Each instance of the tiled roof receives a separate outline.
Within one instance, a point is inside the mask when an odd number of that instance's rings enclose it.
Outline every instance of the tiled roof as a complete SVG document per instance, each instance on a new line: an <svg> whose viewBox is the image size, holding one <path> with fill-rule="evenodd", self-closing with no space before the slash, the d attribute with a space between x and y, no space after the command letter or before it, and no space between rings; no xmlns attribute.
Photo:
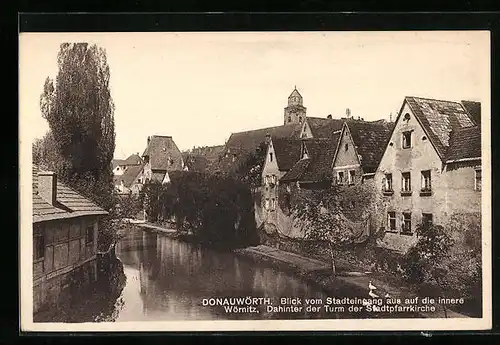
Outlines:
<svg viewBox="0 0 500 345"><path fill-rule="evenodd" d="M171 136L162 136L154 135L150 137L148 145L143 154L143 158L148 155L152 170L170 171L171 170L182 170L183 166L181 153ZM169 159L172 159L173 164L169 164Z"/></svg>
<svg viewBox="0 0 500 345"><path fill-rule="evenodd" d="M353 120L351 121L346 121L346 126L348 127L358 154L361 156L361 164L364 173L373 173L378 166L382 157L388 140L389 140L394 124L392 123L381 121L375 121L371 122L365 121Z"/></svg>
<svg viewBox="0 0 500 345"><path fill-rule="evenodd" d="M127 167L122 175L120 175L114 176L114 181L115 185L120 185L122 180L124 184L124 186L128 188L132 186L133 183L141 172L142 172L143 167L142 163L141 165L133 165L127 166Z"/></svg>
<svg viewBox="0 0 500 345"><path fill-rule="evenodd" d="M164 178L165 178L166 172L152 172L151 179L151 181L158 182L162 183Z"/></svg>
<svg viewBox="0 0 500 345"><path fill-rule="evenodd" d="M461 159L480 158L481 156L481 126L475 126L473 127L461 128L451 132L450 143L448 150L447 161L459 160Z"/></svg>
<svg viewBox="0 0 500 345"><path fill-rule="evenodd" d="M314 117L307 117L306 120L308 124L314 138L331 138L334 132L341 130L344 122L343 120L339 119L318 118Z"/></svg>
<svg viewBox="0 0 500 345"><path fill-rule="evenodd" d="M474 121L476 125L480 126L481 124L481 103L476 101L470 101L462 100L461 102L464 107Z"/></svg>
<svg viewBox="0 0 500 345"><path fill-rule="evenodd" d="M311 159L307 158L308 159L302 159L295 163L293 167L280 179L280 181L285 182L287 182L298 181L304 173L308 166L309 166L310 162Z"/></svg>
<svg viewBox="0 0 500 345"><path fill-rule="evenodd" d="M38 193L38 167L34 165L32 171L32 182L33 190L32 194L33 200L33 223L52 220L72 218L84 216L99 215L107 215L106 211L64 184L57 180L57 190L56 205L52 205L41 197Z"/></svg>
<svg viewBox="0 0 500 345"><path fill-rule="evenodd" d="M302 140L308 155L308 158L299 160L282 178L281 181L287 182L294 181L313 182L330 181L332 177L332 166L333 160L340 136L340 133L335 133L331 139L308 139Z"/></svg>
<svg viewBox="0 0 500 345"><path fill-rule="evenodd" d="M272 138L272 141L276 157L276 161L278 165L279 171L287 171L300 159L301 141L297 139L277 138Z"/></svg>
<svg viewBox="0 0 500 345"><path fill-rule="evenodd" d="M113 159L112 162L112 169L114 170L117 166L122 165L126 164L125 163L125 160L121 159Z"/></svg>
<svg viewBox="0 0 500 345"><path fill-rule="evenodd" d="M142 158L137 154L132 154L125 160L124 165L141 165L143 162Z"/></svg>
<svg viewBox="0 0 500 345"><path fill-rule="evenodd" d="M450 137L452 130L456 130L462 128L473 127L475 123L462 104L457 102L430 99L414 97L406 97L405 99L427 134L441 159L445 159L449 145Z"/></svg>
<svg viewBox="0 0 500 345"><path fill-rule="evenodd" d="M226 153L228 149L230 154L236 154L253 152L258 148L260 144L266 140L266 135L269 134L273 138L283 138L298 139L300 134L301 124L290 124L273 127L265 128L242 132L232 133L226 144Z"/></svg>

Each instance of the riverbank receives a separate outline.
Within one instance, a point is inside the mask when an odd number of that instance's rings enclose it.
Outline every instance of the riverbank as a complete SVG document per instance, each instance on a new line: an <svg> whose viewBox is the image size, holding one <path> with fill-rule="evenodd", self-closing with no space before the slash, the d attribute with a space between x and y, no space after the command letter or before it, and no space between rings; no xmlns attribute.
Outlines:
<svg viewBox="0 0 500 345"><path fill-rule="evenodd" d="M330 265L324 262L268 246L264 245L259 245L252 247L234 249L233 253L241 257L261 263L263 262L282 270L291 272L302 279L310 283L317 285L327 292L332 293L342 284L349 286L367 296L359 296L369 298L368 294L369 290L368 286L370 282L377 287L376 293L383 298L387 293L392 298L397 298L404 299L418 297L410 289L400 286L396 287L386 282L376 278L369 272L346 271L345 269L339 268L336 276L332 278ZM452 311L447 308L446 312L439 306L435 312L417 313L421 318L468 318L468 316ZM147 223L140 223L135 225L145 230L159 232L170 237L179 238L179 234L175 229L167 228L155 224Z"/></svg>

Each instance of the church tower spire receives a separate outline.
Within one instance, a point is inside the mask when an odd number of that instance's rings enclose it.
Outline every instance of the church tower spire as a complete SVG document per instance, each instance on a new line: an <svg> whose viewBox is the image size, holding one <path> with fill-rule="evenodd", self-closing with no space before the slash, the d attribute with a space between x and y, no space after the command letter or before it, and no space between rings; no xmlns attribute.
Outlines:
<svg viewBox="0 0 500 345"><path fill-rule="evenodd" d="M284 124L301 123L305 122L306 114L306 107L303 106L303 98L295 86L294 89L288 98L288 104L284 112Z"/></svg>

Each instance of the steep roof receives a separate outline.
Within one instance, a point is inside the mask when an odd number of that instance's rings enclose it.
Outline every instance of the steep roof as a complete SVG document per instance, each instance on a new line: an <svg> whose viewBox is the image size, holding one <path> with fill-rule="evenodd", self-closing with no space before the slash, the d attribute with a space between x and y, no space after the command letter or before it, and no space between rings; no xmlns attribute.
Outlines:
<svg viewBox="0 0 500 345"><path fill-rule="evenodd" d="M112 165L112 169L114 170L117 166L121 166L125 164L125 160L121 159L113 159L111 163Z"/></svg>
<svg viewBox="0 0 500 345"><path fill-rule="evenodd" d="M305 117L314 138L331 138L334 132L341 130L344 122L343 120L339 119L318 118L314 117Z"/></svg>
<svg viewBox="0 0 500 345"><path fill-rule="evenodd" d="M34 164L32 171L32 185L33 189L32 193L33 203L33 223L54 220L96 215L108 215L106 211L61 182L57 180L57 188L56 205L52 205L40 196L38 192L38 176L39 168Z"/></svg>
<svg viewBox="0 0 500 345"><path fill-rule="evenodd" d="M293 181L314 182L329 181L332 177L332 164L340 136L340 133L335 133L331 139L308 139L302 140L308 155L307 158L299 160L282 178L281 181L288 182Z"/></svg>
<svg viewBox="0 0 500 345"><path fill-rule="evenodd" d="M294 88L294 89L290 95L289 98L296 96L300 97L301 99L302 97L302 96L296 88Z"/></svg>
<svg viewBox="0 0 500 345"><path fill-rule="evenodd" d="M392 123L381 121L375 121L371 122L365 121L354 120L345 122L348 128L352 138L358 154L361 156L361 164L364 173L373 173L377 168L384 153L387 142L390 138L394 124Z"/></svg>
<svg viewBox="0 0 500 345"><path fill-rule="evenodd" d="M464 107L474 121L476 125L480 126L481 124L481 103L476 101L472 101L462 100L461 102Z"/></svg>
<svg viewBox="0 0 500 345"><path fill-rule="evenodd" d="M471 127L462 128L452 131L450 139L450 143L447 154L447 161L451 161L464 159L481 158L481 126L475 126Z"/></svg>
<svg viewBox="0 0 500 345"><path fill-rule="evenodd" d="M266 135L268 134L273 138L283 138L298 139L300 134L301 124L290 124L253 130L241 132L232 133L226 144L226 153L228 149L230 152L235 154L253 152L258 148L260 144L266 140Z"/></svg>
<svg viewBox="0 0 500 345"><path fill-rule="evenodd" d="M471 127L475 125L474 121L461 103L457 102L439 100L415 97L406 97L405 99L431 141L441 159L446 159L448 149L452 130L456 130L463 128Z"/></svg>
<svg viewBox="0 0 500 345"><path fill-rule="evenodd" d="M142 158L137 154L132 154L124 161L124 165L141 165L143 162Z"/></svg>
<svg viewBox="0 0 500 345"><path fill-rule="evenodd" d="M132 186L133 183L141 172L143 168L143 164L139 165L133 165L127 166L127 167L122 175L114 176L114 179L115 185L120 185L122 180L124 185L124 186L128 188Z"/></svg>
<svg viewBox="0 0 500 345"><path fill-rule="evenodd" d="M177 170L182 170L183 166L181 153L171 136L164 136L154 135L149 138L148 145L142 156L144 157L149 156L149 160L152 170L160 170L164 171ZM172 164L169 164L169 159L172 159Z"/></svg>
<svg viewBox="0 0 500 345"><path fill-rule="evenodd" d="M279 170L282 171L286 171L292 168L293 165L300 159L301 141L297 139L279 138L272 138L272 141Z"/></svg>

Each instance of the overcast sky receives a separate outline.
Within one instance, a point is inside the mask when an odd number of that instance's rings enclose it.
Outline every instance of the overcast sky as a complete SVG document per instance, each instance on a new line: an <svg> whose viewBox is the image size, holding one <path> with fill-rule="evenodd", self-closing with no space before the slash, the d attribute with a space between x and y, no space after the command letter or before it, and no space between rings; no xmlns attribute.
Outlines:
<svg viewBox="0 0 500 345"><path fill-rule="evenodd" d="M20 117L23 136L22 141L44 136L49 126L40 114L39 100L45 78L49 76L55 78L57 71L57 55L61 42L84 42L95 43L106 49L111 75L111 92L115 104L116 158L123 158L134 152L143 152L148 134L171 135L181 150L196 146L224 144L231 132L281 125L288 96L296 85L303 97L308 116L325 117L329 114L340 118L349 107L353 116L369 120L388 119L391 112L395 115L406 95L451 100L469 99L489 102L489 32L437 32L359 32L255 33L170 33L20 34Z"/></svg>

